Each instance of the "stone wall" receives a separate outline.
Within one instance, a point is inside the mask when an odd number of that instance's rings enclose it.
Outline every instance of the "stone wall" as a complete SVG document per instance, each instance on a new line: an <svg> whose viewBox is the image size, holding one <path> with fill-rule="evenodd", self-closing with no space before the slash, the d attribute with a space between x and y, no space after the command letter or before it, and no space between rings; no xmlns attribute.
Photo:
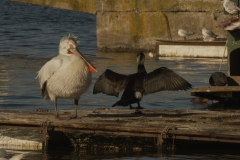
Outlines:
<svg viewBox="0 0 240 160"><path fill-rule="evenodd" d="M181 28L195 32L195 34L190 39L201 38L201 29L204 27L213 31L223 37L225 37L227 33L222 29L216 27L219 23L225 19L227 15L224 15L222 4L223 2L219 0L70 0L14 0L18 1L46 6L72 10L94 14L97 16L97 39L98 49L101 51L150 51L154 50L155 43L157 39L162 39L169 40L167 39L177 40L181 39L177 33L177 29Z"/></svg>

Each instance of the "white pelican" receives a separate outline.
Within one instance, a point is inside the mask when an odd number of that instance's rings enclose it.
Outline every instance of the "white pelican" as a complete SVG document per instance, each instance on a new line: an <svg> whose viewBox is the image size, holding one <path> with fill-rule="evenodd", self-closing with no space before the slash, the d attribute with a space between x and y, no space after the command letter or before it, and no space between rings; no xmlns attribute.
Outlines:
<svg viewBox="0 0 240 160"><path fill-rule="evenodd" d="M77 48L77 37L69 34L68 36L64 36L61 40L59 46L59 55L53 58L49 61L39 70L38 75L40 85L41 89L41 94L44 99L49 99L54 102L56 118L60 117L59 116L57 108L57 98L70 99L74 99L75 107L75 115L71 118L76 118L77 116L78 101L79 101L81 95L86 92L90 85L92 80L91 72L97 72L96 68L87 60Z"/></svg>
<svg viewBox="0 0 240 160"><path fill-rule="evenodd" d="M133 108L131 104L137 103L138 105L137 109L142 109L140 102L143 96L144 95L153 93L164 90L186 90L192 87L192 85L171 70L165 67L158 68L151 72L147 73L144 65L144 61L145 57L143 53L138 53L137 58L138 68L137 73L129 75L125 75L116 73L108 69L100 76L94 85L93 94L101 93L118 97L119 93L124 90L121 99L111 107L120 106L129 106L131 110Z"/></svg>

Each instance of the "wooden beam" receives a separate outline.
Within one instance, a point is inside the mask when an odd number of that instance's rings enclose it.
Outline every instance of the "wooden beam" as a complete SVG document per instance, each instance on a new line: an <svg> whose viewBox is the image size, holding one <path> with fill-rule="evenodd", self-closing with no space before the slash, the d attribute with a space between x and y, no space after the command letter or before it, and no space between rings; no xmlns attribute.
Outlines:
<svg viewBox="0 0 240 160"><path fill-rule="evenodd" d="M196 86L192 92L204 92L208 93L213 92L240 92L240 86L197 86L197 88Z"/></svg>

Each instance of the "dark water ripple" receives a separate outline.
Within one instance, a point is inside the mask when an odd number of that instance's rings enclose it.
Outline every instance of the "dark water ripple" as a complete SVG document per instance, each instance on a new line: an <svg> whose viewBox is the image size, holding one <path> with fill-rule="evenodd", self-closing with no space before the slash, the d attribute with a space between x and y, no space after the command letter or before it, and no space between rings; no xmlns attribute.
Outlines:
<svg viewBox="0 0 240 160"><path fill-rule="evenodd" d="M71 33L77 35L80 39L81 43L79 44L79 48L86 54L94 54L96 51L96 35L95 31L96 23L95 16L87 14L58 9L54 9L46 7L29 5L28 4L18 3L12 2L8 0L2 0L0 3L1 6L0 15L4 15L0 19L0 55L5 54L21 54L32 55L39 56L37 55L52 57L57 53L57 49L60 38L65 35ZM94 34L85 34L90 32Z"/></svg>

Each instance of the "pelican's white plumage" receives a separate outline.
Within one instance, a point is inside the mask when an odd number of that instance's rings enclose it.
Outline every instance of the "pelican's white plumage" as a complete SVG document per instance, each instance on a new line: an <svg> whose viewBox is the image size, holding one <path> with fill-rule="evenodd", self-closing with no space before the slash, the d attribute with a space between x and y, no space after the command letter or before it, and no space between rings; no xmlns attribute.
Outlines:
<svg viewBox="0 0 240 160"><path fill-rule="evenodd" d="M95 68L81 53L77 48L77 37L72 35L68 35L63 37L60 42L59 47L59 55L53 58L49 61L39 70L38 75L40 85L42 92L42 97L45 99L49 99L54 102L55 109L56 113L56 117L58 117L57 106L57 98L70 99L75 99L75 115L73 118L77 118L77 111L78 101L83 93L85 93L90 86L92 79L91 72L98 72Z"/></svg>

